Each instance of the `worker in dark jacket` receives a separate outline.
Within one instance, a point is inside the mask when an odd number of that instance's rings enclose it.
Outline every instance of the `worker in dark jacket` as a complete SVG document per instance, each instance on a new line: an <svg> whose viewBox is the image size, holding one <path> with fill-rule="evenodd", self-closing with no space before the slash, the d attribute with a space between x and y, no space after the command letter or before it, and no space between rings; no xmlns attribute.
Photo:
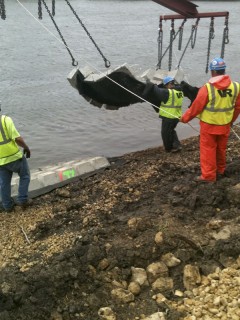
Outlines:
<svg viewBox="0 0 240 320"><path fill-rule="evenodd" d="M30 181L30 173L28 165L26 158L30 158L30 150L23 139L17 131L11 118L4 115L0 115L0 186L1 192L2 204L4 211L9 212L13 210L15 204L11 197L11 181L13 173L18 173L19 177L19 186L17 200L17 204L23 207L27 206L28 202L28 189ZM18 146L23 147L23 153L19 148Z"/></svg>
<svg viewBox="0 0 240 320"><path fill-rule="evenodd" d="M226 168L226 151L228 139L232 123L236 120L240 112L240 88L239 83L232 81L229 75L225 75L226 66L225 61L221 58L216 58L211 61L209 68L212 76L208 82L199 89L197 96L192 105L184 114L179 121L186 123L196 117L200 118L200 156L201 176L196 178L195 180L201 182L215 182L218 176L223 176Z"/></svg>

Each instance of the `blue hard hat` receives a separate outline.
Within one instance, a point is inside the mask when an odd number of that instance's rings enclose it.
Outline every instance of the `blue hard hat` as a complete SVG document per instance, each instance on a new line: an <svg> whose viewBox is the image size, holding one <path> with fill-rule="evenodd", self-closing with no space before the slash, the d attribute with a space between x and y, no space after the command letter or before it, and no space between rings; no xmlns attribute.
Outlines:
<svg viewBox="0 0 240 320"><path fill-rule="evenodd" d="M174 81L174 78L170 76L167 76L163 78L163 85L165 85L169 83L170 82Z"/></svg>
<svg viewBox="0 0 240 320"><path fill-rule="evenodd" d="M225 61L221 58L214 58L211 62L209 66L209 68L211 71L216 70L224 70L226 67Z"/></svg>

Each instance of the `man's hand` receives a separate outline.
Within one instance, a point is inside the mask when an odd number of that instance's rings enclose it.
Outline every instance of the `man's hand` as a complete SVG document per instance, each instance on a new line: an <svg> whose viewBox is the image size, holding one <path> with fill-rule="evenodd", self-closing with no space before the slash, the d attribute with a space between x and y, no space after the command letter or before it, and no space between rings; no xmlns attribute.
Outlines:
<svg viewBox="0 0 240 320"><path fill-rule="evenodd" d="M183 122L182 117L182 115L179 120L179 122Z"/></svg>
<svg viewBox="0 0 240 320"><path fill-rule="evenodd" d="M30 150L27 146L23 149L23 154L27 157L25 158L30 158L31 154Z"/></svg>

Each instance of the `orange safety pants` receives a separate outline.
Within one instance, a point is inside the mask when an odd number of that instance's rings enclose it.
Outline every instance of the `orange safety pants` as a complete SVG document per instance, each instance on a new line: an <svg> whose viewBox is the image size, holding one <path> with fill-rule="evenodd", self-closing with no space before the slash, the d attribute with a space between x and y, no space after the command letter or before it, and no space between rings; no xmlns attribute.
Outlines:
<svg viewBox="0 0 240 320"><path fill-rule="evenodd" d="M208 133L204 130L201 130L200 137L200 157L201 175L201 179L206 180L212 181L216 181L216 177L217 173L222 174L224 173L226 166L226 151L229 134L229 132L224 134L212 134Z"/></svg>

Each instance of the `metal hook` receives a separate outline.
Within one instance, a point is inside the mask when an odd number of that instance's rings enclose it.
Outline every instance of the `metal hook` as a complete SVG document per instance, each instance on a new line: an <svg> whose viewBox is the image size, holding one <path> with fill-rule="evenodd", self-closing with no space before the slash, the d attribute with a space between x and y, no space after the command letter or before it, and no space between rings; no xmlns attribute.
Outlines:
<svg viewBox="0 0 240 320"><path fill-rule="evenodd" d="M72 65L75 66L79 65L78 64L78 63L74 58L72 61Z"/></svg>
<svg viewBox="0 0 240 320"><path fill-rule="evenodd" d="M111 64L109 63L111 62L106 59L105 62L105 67L108 68L109 68Z"/></svg>

